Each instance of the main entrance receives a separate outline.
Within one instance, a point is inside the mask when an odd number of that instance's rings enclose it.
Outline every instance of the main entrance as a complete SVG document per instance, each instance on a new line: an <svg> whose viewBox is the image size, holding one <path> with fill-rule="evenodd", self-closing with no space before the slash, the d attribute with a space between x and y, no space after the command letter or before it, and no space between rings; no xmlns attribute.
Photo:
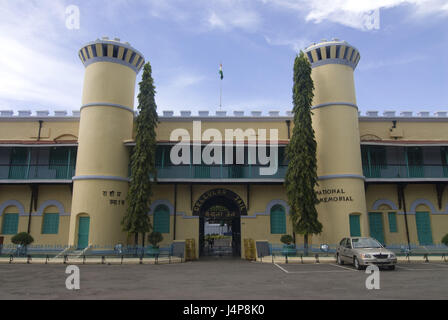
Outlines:
<svg viewBox="0 0 448 320"><path fill-rule="evenodd" d="M226 189L214 189L203 194L196 203L193 209L193 215L199 216L199 248L200 256L241 256L241 216L247 215L247 209L245 203L238 194Z"/></svg>

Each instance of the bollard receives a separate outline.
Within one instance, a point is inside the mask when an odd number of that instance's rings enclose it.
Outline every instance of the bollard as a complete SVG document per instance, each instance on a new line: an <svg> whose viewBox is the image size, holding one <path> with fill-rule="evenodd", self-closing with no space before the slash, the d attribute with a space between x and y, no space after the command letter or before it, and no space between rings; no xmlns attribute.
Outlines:
<svg viewBox="0 0 448 320"><path fill-rule="evenodd" d="M27 255L27 265L28 263L29 265L32 260L31 256L29 255Z"/></svg>
<svg viewBox="0 0 448 320"><path fill-rule="evenodd" d="M12 255L10 255L9 263L10 265L13 261L14 260L14 256Z"/></svg>
<svg viewBox="0 0 448 320"><path fill-rule="evenodd" d="M425 263L429 263L428 254L424 254L424 261Z"/></svg>
<svg viewBox="0 0 448 320"><path fill-rule="evenodd" d="M105 260L106 260L105 256L102 256L101 259L101 264L105 265L103 264L105 264Z"/></svg>
<svg viewBox="0 0 448 320"><path fill-rule="evenodd" d="M121 257L121 266L123 264L124 256L123 254Z"/></svg>
<svg viewBox="0 0 448 320"><path fill-rule="evenodd" d="M84 265L86 261L86 257L84 254L83 256L83 265Z"/></svg>
<svg viewBox="0 0 448 320"><path fill-rule="evenodd" d="M68 255L64 255L63 262L63 264L66 264L68 261Z"/></svg>
<svg viewBox="0 0 448 320"><path fill-rule="evenodd" d="M288 264L288 254L286 254L285 257L285 263Z"/></svg>
<svg viewBox="0 0 448 320"><path fill-rule="evenodd" d="M48 264L49 259L49 255L46 255L46 259L45 264Z"/></svg>
<svg viewBox="0 0 448 320"><path fill-rule="evenodd" d="M301 264L305 263L303 261L303 255L301 254L300 256L301 260Z"/></svg>
<svg viewBox="0 0 448 320"><path fill-rule="evenodd" d="M138 264L143 264L143 255L141 255L140 258L140 263Z"/></svg>
<svg viewBox="0 0 448 320"><path fill-rule="evenodd" d="M319 264L320 263L319 259L319 255L317 253L315 256L316 263Z"/></svg>

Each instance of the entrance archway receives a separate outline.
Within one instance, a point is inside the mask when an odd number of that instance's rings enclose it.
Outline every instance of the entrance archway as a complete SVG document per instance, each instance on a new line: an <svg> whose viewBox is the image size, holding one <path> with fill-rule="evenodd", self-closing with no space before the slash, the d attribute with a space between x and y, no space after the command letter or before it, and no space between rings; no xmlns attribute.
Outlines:
<svg viewBox="0 0 448 320"><path fill-rule="evenodd" d="M247 216L247 208L242 198L237 194L232 191L225 189L215 189L206 192L198 200L193 208L193 215L199 216L199 248L200 256L241 256L241 216ZM218 231L213 231L213 227L218 226Z"/></svg>

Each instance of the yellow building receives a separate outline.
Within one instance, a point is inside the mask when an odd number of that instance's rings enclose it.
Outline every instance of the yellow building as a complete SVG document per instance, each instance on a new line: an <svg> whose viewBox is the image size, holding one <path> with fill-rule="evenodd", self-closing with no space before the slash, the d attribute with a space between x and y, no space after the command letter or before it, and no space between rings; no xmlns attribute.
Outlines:
<svg viewBox="0 0 448 320"><path fill-rule="evenodd" d="M86 248L112 248L118 244L132 244L134 239L123 232L120 223L126 209L126 198L129 181L129 155L134 145L134 101L136 77L145 62L143 55L128 44L114 40L102 39L85 45L79 53L85 72L81 110L69 115L64 111L56 111L54 116L43 110L33 114L29 111L0 111L0 244L10 244L11 237L19 232L29 232L35 240L35 245ZM319 219L324 227L322 234L313 236L312 245L329 244L335 245L345 236L371 236L388 245L397 244L433 245L439 243L448 230L448 195L444 190L448 180L448 116L443 112L420 114L370 111L362 116L358 110L354 85L354 72L360 59L358 50L344 41L335 40L312 45L305 50L313 68L312 75L315 85L315 96L313 104L313 125L316 133L319 185L316 191L321 202L318 206ZM234 255L244 255L244 239L265 240L279 246L281 235L292 234L285 188L283 183L288 163L284 155L292 130L292 115L273 111L266 115L259 112L226 114L223 110L212 115L205 111L196 116L186 111L178 115L168 111L159 117L157 156L158 178L149 214L155 229L164 235L163 247L176 240L195 239L197 255L202 255L207 244L204 239L210 224L225 224L230 236ZM271 165L260 160L260 149L274 146L275 137L278 142L277 170L267 175L262 173ZM195 142L188 150L190 163L177 164L171 154L179 139ZM226 160L219 164L195 157L195 150L204 155L212 140L225 151L212 157ZM268 140L265 144L253 143L264 137ZM299 236L296 243L301 244L303 239ZM235 135L227 135L230 129Z"/></svg>

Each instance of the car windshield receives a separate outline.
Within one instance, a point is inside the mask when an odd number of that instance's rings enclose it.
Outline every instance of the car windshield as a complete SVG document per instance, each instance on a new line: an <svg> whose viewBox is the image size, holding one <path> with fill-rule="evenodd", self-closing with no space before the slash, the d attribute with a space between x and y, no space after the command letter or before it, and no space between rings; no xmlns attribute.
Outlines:
<svg viewBox="0 0 448 320"><path fill-rule="evenodd" d="M381 248L382 246L379 242L373 239L369 238L358 238L356 239L352 239L353 247L356 248Z"/></svg>

